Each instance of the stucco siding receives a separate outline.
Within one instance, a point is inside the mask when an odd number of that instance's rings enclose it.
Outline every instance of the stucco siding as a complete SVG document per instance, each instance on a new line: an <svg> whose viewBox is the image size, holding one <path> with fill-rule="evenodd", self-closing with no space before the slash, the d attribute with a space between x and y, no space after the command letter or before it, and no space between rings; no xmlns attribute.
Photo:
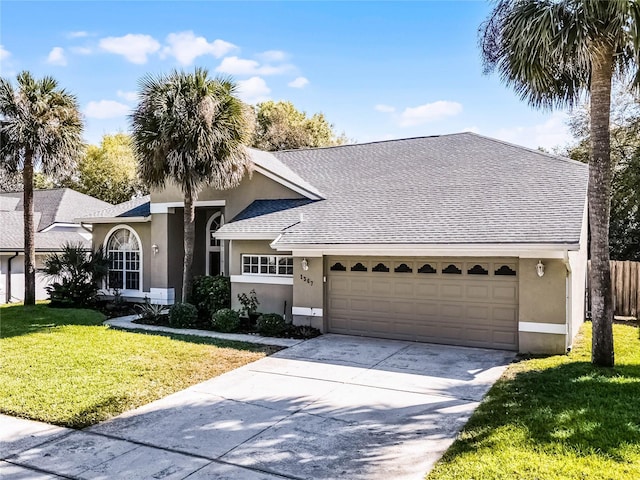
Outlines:
<svg viewBox="0 0 640 480"><path fill-rule="evenodd" d="M250 179L247 174L238 187L226 191L207 188L198 194L198 201L219 200L225 200L225 216L227 221L232 219L256 199L286 199L303 198L301 195L255 171ZM151 203L180 202L184 201L184 196L180 189L174 184L169 181L164 189L151 191Z"/></svg>
<svg viewBox="0 0 640 480"><path fill-rule="evenodd" d="M24 269L24 255L20 254L11 261L11 282L9 299L10 303L24 301L24 286L25 282ZM7 303L8 275L8 261L13 255L4 254L0 256L0 303ZM47 300L49 297L46 288L54 280L37 271L36 274L36 300ZM42 268L43 262L48 254L36 254L36 269Z"/></svg>
<svg viewBox="0 0 640 480"><path fill-rule="evenodd" d="M255 290L257 299L260 303L257 310L262 313L276 313L284 316L289 322L291 319L291 310L293 298L293 294L292 286L288 285L276 285L256 283L232 283L231 288L232 296L231 300L233 309L239 310L241 306L237 296L242 293L249 294L251 290Z"/></svg>
<svg viewBox="0 0 640 480"><path fill-rule="evenodd" d="M571 270L571 313L569 335L567 340L568 346L572 345L573 341L585 319L585 309L588 251L588 222L587 209L585 208L579 251L575 252L569 252L569 262Z"/></svg>
<svg viewBox="0 0 640 480"><path fill-rule="evenodd" d="M142 283L141 288L143 292L148 292L151 286L152 270L152 263L151 259L153 255L151 248L151 224L147 222L143 223L131 223L123 222L120 224L93 224L93 244L94 248L105 244L109 232L119 226L126 225L135 231L140 238L142 253Z"/></svg>

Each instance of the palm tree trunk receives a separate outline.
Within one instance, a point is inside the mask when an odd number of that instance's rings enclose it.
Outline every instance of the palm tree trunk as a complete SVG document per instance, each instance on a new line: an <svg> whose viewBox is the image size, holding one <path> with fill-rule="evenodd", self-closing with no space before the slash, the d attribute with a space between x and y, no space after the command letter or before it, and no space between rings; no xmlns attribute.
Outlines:
<svg viewBox="0 0 640 480"><path fill-rule="evenodd" d="M192 267L195 239L195 203L197 196L191 190L185 191L184 208L184 261L183 272L182 297L182 302L187 302L191 295L192 280L193 278Z"/></svg>
<svg viewBox="0 0 640 480"><path fill-rule="evenodd" d="M35 305L35 245L33 191L33 176L34 172L33 161L33 152L28 149L25 153L23 172L23 199L24 209L23 213L24 219L23 225L24 235L24 305Z"/></svg>
<svg viewBox="0 0 640 480"><path fill-rule="evenodd" d="M590 118L591 153L589 167L589 185L588 189L589 219L591 238L590 249L591 265L592 331L592 361L594 365L610 367L614 365L614 351L612 327L613 319L613 306L610 273L609 234L610 204L612 173L612 167L610 157L610 127L611 85L613 66L613 49L607 45L599 49L594 59L592 68Z"/></svg>

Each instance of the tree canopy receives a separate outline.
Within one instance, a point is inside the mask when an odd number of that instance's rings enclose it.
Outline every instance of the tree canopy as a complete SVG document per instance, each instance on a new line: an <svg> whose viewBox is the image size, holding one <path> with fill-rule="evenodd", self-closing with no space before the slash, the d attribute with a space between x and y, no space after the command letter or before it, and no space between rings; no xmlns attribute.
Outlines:
<svg viewBox="0 0 640 480"><path fill-rule="evenodd" d="M331 146L345 143L347 138L343 135L337 135L333 129L333 125L328 122L322 113L316 113L310 117L304 112L299 111L290 101L266 101L255 106L253 119L254 129L251 145L256 148L263 150L270 151Z"/></svg>
<svg viewBox="0 0 640 480"><path fill-rule="evenodd" d="M144 194L148 191L142 187L137 174L137 161L134 154L130 136L123 133L118 133L113 135L105 135L99 146L91 145L87 147L86 152L79 162L77 174L68 186L88 195L93 196L107 202L115 204L127 201L137 194Z"/></svg>

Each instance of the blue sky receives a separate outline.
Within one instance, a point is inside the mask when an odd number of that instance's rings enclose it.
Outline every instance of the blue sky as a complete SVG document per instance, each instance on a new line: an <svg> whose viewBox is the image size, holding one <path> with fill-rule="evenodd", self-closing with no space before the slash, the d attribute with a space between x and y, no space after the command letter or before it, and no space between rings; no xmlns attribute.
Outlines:
<svg viewBox="0 0 640 480"><path fill-rule="evenodd" d="M476 29L491 11L489 1L357 2L218 2L211 1L101 2L20 2L3 0L0 6L0 70L3 77L14 77L20 70L29 70L37 76L51 75L78 98L86 120L85 140L97 144L103 134L129 130L127 114L135 105L135 94L141 76L200 66L215 74L231 75L239 84L241 97L250 104L267 99L289 100L306 113L323 112L338 131L359 142L470 131L531 147L552 147L570 142L563 112L541 112L530 107L499 81L498 75L483 76Z"/></svg>

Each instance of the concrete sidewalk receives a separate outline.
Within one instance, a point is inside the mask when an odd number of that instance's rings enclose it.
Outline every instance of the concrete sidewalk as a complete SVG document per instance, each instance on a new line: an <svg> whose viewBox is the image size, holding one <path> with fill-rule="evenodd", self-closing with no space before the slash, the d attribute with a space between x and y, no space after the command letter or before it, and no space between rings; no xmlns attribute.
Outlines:
<svg viewBox="0 0 640 480"><path fill-rule="evenodd" d="M161 478L274 480L279 478L296 479L422 479L451 443L490 386L499 377L515 355L509 352L334 335L326 335L300 344L79 432L10 418L14 432L5 433L5 417L0 418L3 460L0 466L1 478L50 478L127 479Z"/></svg>

